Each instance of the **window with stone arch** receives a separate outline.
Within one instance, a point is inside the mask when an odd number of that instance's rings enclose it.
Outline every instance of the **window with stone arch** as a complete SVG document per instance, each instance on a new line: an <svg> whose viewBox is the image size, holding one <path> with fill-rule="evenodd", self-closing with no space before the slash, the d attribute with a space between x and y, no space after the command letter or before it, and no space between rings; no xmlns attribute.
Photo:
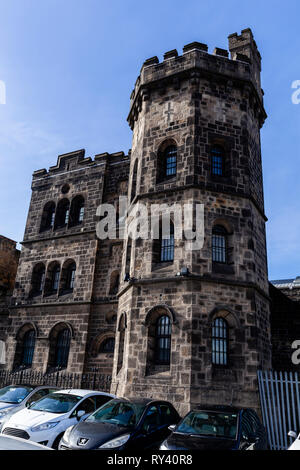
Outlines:
<svg viewBox="0 0 300 470"><path fill-rule="evenodd" d="M72 330L69 324L63 322L54 326L51 331L49 337L49 341L50 345L48 363L48 370L59 370L66 369L68 365L69 354L70 350L72 335Z"/></svg>
<svg viewBox="0 0 300 470"><path fill-rule="evenodd" d="M174 313L166 306L163 305L154 307L149 311L146 317L145 324L147 331L147 344L146 375L152 375L156 373L169 371L171 366L171 355L172 333L172 327L174 323Z"/></svg>
<svg viewBox="0 0 300 470"><path fill-rule="evenodd" d="M17 334L16 341L16 346L13 370L31 368L32 366L35 348L35 345L37 333L36 327L31 323L27 323L21 327Z"/></svg>
<svg viewBox="0 0 300 470"><path fill-rule="evenodd" d="M177 146L174 140L170 139L162 144L159 149L157 153L157 183L160 183L176 177L177 171Z"/></svg>
<svg viewBox="0 0 300 470"><path fill-rule="evenodd" d="M46 271L44 263L38 263L38 264L34 266L32 274L31 287L30 295L33 296L38 296L42 294L44 288L45 280L45 275Z"/></svg>
<svg viewBox="0 0 300 470"><path fill-rule="evenodd" d="M54 225L54 229L59 229L64 228L68 226L70 211L70 203L68 199L64 198L58 202L56 212Z"/></svg>
<svg viewBox="0 0 300 470"><path fill-rule="evenodd" d="M73 292L75 286L76 274L76 262L72 259L68 259L70 260L65 261L63 265L61 274L60 279L60 294L64 294Z"/></svg>
<svg viewBox="0 0 300 470"><path fill-rule="evenodd" d="M101 343L99 347L99 353L110 354L114 354L115 342L115 338L113 337L107 337L109 338L105 338Z"/></svg>
<svg viewBox="0 0 300 470"><path fill-rule="evenodd" d="M43 209L43 210L40 227L40 232L51 230L54 226L56 207L55 203L52 201L48 201L50 202L47 202Z"/></svg>
<svg viewBox="0 0 300 470"><path fill-rule="evenodd" d="M229 329L227 321L222 317L218 317L213 320L212 326L212 364L218 366L227 366L228 364L229 337Z"/></svg>
<svg viewBox="0 0 300 470"><path fill-rule="evenodd" d="M57 261L52 261L48 266L46 275L45 279L44 294L47 295L53 295L58 293L60 281L60 274L61 270L60 265Z"/></svg>
<svg viewBox="0 0 300 470"><path fill-rule="evenodd" d="M68 223L69 227L73 227L79 225L83 223L85 207L85 201L83 197L84 196L78 195L73 198L73 199L71 203L69 220Z"/></svg>

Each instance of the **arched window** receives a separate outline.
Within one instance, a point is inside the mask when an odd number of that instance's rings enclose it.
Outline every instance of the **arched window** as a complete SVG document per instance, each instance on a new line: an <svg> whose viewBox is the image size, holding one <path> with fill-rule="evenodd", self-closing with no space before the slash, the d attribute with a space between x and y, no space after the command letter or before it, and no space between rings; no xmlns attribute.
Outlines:
<svg viewBox="0 0 300 470"><path fill-rule="evenodd" d="M162 231L162 222L160 225L160 262L172 262L174 259L174 226L171 220L170 222L170 231L169 236L168 238L164 238Z"/></svg>
<svg viewBox="0 0 300 470"><path fill-rule="evenodd" d="M71 227L82 224L84 216L84 212L85 202L83 197L81 196L76 196L72 201L70 211L69 226Z"/></svg>
<svg viewBox="0 0 300 470"><path fill-rule="evenodd" d="M60 292L61 294L73 291L75 283L76 271L76 264L74 260L67 260L64 264L62 270L60 278Z"/></svg>
<svg viewBox="0 0 300 470"><path fill-rule="evenodd" d="M60 273L60 266L56 261L49 263L45 280L44 295L49 295L53 294L57 292L59 287Z"/></svg>
<svg viewBox="0 0 300 470"><path fill-rule="evenodd" d="M136 195L137 187L137 180L138 164L138 160L136 159L134 166L132 179L131 196L130 201L132 202Z"/></svg>
<svg viewBox="0 0 300 470"><path fill-rule="evenodd" d="M57 206L56 214L55 219L55 224L54 228L63 228L67 226L69 221L70 203L68 199L64 199L60 200Z"/></svg>
<svg viewBox="0 0 300 470"><path fill-rule="evenodd" d="M44 207L41 221L40 232L52 229L54 225L55 213L55 203L51 201L47 203Z"/></svg>
<svg viewBox="0 0 300 470"><path fill-rule="evenodd" d="M227 263L228 258L227 255L228 251L227 246L227 230L222 226L218 225L213 228L212 235L212 261L216 263L223 263L223 264Z"/></svg>
<svg viewBox="0 0 300 470"><path fill-rule="evenodd" d="M156 364L160 364L169 365L170 363L171 339L171 324L169 316L162 316L157 320L156 329Z"/></svg>
<svg viewBox="0 0 300 470"><path fill-rule="evenodd" d="M228 325L226 321L222 318L216 318L213 323L212 328L212 363L215 365L226 366L228 363Z"/></svg>
<svg viewBox="0 0 300 470"><path fill-rule="evenodd" d="M100 344L99 353L114 354L115 340L113 337L105 339L105 340Z"/></svg>
<svg viewBox="0 0 300 470"><path fill-rule="evenodd" d="M45 278L45 265L43 264L39 264L34 267L32 275L32 287L31 294L34 295L40 295L42 292L44 288Z"/></svg>
<svg viewBox="0 0 300 470"><path fill-rule="evenodd" d="M70 346L70 342L71 336L69 328L65 328L60 331L57 336L55 351L54 367L59 368L66 368L68 363L69 352Z"/></svg>
<svg viewBox="0 0 300 470"><path fill-rule="evenodd" d="M223 148L219 146L214 146L211 150L211 167L212 175L217 176L224 176L224 171L225 167L224 162L225 161Z"/></svg>
<svg viewBox="0 0 300 470"><path fill-rule="evenodd" d="M35 344L35 332L32 328L32 330L27 330L23 337L22 352L20 365L26 367L31 367L33 359Z"/></svg>
<svg viewBox="0 0 300 470"><path fill-rule="evenodd" d="M176 176L177 170L177 146L173 144L166 147L164 143L158 152L157 173L157 183L162 182L167 180Z"/></svg>

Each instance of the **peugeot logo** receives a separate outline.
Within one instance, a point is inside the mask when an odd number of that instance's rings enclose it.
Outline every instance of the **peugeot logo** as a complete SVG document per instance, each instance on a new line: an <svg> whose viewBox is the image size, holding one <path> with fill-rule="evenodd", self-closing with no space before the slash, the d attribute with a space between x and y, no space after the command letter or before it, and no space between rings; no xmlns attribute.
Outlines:
<svg viewBox="0 0 300 470"><path fill-rule="evenodd" d="M86 445L89 439L83 438L79 438L78 443L79 446L83 446Z"/></svg>

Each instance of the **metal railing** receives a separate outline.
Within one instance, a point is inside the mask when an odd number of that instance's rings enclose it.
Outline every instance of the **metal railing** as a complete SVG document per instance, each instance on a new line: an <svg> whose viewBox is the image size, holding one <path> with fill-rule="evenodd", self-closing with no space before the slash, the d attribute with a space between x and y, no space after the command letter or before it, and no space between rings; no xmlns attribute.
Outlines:
<svg viewBox="0 0 300 470"><path fill-rule="evenodd" d="M69 373L61 371L57 371L48 373L44 373L39 371L33 371L24 369L14 372L4 370L0 371L0 388L13 384L18 384L23 385L27 384L34 385L43 385L56 386L60 388L72 388L96 390L107 392L110 392L111 376L106 374L102 374L97 371L84 374Z"/></svg>
<svg viewBox="0 0 300 470"><path fill-rule="evenodd" d="M300 380L297 372L258 371L258 378L260 398L263 420L265 426L267 431L269 444L271 450L286 450L292 443L294 439L288 436L289 431L300 432Z"/></svg>

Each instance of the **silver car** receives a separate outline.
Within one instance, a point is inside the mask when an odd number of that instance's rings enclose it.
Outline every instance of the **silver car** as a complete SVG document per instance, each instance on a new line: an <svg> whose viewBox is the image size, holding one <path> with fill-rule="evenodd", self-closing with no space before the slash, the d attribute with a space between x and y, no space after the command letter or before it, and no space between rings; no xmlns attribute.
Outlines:
<svg viewBox="0 0 300 470"><path fill-rule="evenodd" d="M0 389L0 432L3 425L14 413L23 409L30 406L32 403L37 401L52 392L58 390L58 387L55 387L43 385L39 386L33 385L10 385Z"/></svg>

